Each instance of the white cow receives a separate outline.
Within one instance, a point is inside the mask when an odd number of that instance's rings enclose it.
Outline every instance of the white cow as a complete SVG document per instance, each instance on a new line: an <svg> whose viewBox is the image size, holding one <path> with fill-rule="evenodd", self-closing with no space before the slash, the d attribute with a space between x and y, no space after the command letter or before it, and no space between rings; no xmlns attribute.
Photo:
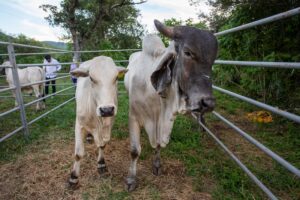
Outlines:
<svg viewBox="0 0 300 200"><path fill-rule="evenodd" d="M20 83L21 86L27 84L43 81L45 80L45 77L43 69L39 67L29 67L21 69L17 69ZM21 87L21 90L29 94L35 93L36 98L41 98L43 95L44 87L44 83L39 83L37 84L36 84L24 87ZM15 87L13 78L12 69L10 68L5 68L6 79L9 85L9 87ZM45 105L43 101L38 101L36 105L36 110L44 109ZM10 62L7 61L2 64L4 66L11 66ZM16 98L15 90L12 90L12 91L14 98ZM15 99L15 105L17 106L17 102Z"/></svg>
<svg viewBox="0 0 300 200"><path fill-rule="evenodd" d="M78 179L80 171L80 161L84 154L84 146L83 139L88 132L92 134L96 145L99 152L97 161L98 163L98 171L100 175L105 173L107 170L104 158L104 150L106 143L110 142L111 131L116 113L117 113L117 81L119 73L124 73L128 70L122 67L117 67L110 57L100 56L82 63L81 66L70 73L74 76L79 77L78 80L76 92L76 113L75 136L75 161L69 182L70 186L75 189L78 184Z"/></svg>
<svg viewBox="0 0 300 200"><path fill-rule="evenodd" d="M193 112L202 115L206 112L211 111L215 105L215 101L212 95L212 85L210 77L212 70L212 65L216 57L217 49L217 41L213 34L209 32L190 27L182 26L172 28L165 26L158 21L155 21L156 28L164 35L174 40L166 49L158 35L148 35L144 38L143 43L142 51L132 54L130 58L128 67L129 71L125 76L124 83L129 95L129 124L131 152L131 163L128 176L126 180L126 190L131 191L136 188L136 170L137 160L141 152L140 137L140 130L143 126L147 133L151 146L157 150L153 162L153 173L158 176L161 172L160 148L165 147L168 143L175 118L178 113L188 113Z"/></svg>

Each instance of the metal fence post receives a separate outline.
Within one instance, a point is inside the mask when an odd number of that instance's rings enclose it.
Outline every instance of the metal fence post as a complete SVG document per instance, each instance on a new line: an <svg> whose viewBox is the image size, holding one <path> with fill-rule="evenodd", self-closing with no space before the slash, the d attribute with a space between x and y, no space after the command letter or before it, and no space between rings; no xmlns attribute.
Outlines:
<svg viewBox="0 0 300 200"><path fill-rule="evenodd" d="M16 99L19 107L22 124L25 138L27 139L29 134L26 117L25 109L22 95L21 90L19 78L18 73L18 68L16 64L16 60L15 55L14 48L12 44L8 44L7 48L9 56L9 59L12 66L12 74L14 82L15 88L16 86L15 93Z"/></svg>

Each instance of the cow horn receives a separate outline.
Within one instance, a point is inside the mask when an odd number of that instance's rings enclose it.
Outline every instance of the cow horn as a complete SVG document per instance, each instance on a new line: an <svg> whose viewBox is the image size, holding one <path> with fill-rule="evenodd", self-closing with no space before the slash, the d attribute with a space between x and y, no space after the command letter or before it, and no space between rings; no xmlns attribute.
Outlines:
<svg viewBox="0 0 300 200"><path fill-rule="evenodd" d="M165 36L173 39L174 37L174 29L175 28L166 26L159 21L155 19L154 22L155 25L158 31Z"/></svg>

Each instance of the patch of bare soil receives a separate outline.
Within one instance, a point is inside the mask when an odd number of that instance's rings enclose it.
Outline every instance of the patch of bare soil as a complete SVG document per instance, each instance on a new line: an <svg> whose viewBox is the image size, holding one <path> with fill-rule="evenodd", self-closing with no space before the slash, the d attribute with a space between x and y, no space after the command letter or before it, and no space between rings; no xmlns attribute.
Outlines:
<svg viewBox="0 0 300 200"><path fill-rule="evenodd" d="M72 190L67 187L67 183L73 162L73 150L74 146L73 142L55 141L51 140L46 144L39 144L31 148L31 152L22 157L20 156L17 160L0 166L0 199L56 199L115 199L113 195L122 194L128 199L184 199L207 200L211 199L211 194L192 191L192 178L186 176L183 164L177 160L166 158L162 158L163 164L163 174L159 177L152 175L151 159L138 161L138 187L134 192L127 194L124 190L124 178L126 177L130 159L129 152L129 140L113 140L106 146L105 153L106 163L108 167L110 176L105 178L100 178L97 172L95 145L86 144L86 155L81 163L80 187L76 190ZM119 195L118 199L123 197Z"/></svg>
<svg viewBox="0 0 300 200"><path fill-rule="evenodd" d="M222 122L214 122L212 126L212 132L225 143L232 152L243 161L251 163L255 165L261 166L262 168L266 168L270 169L273 168L273 164L272 159L268 156L262 151L254 145L252 144L234 130ZM244 114L237 118L236 116L227 114L226 117L232 122L250 135L255 138L256 129L254 124L247 119Z"/></svg>

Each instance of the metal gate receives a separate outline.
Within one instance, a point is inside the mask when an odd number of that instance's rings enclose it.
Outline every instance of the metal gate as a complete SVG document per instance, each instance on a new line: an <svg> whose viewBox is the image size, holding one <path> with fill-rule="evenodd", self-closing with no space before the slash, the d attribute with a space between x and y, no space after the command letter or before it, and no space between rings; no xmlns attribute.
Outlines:
<svg viewBox="0 0 300 200"><path fill-rule="evenodd" d="M43 64L16 64L16 60L15 56L22 55L33 55L56 54L74 53L74 51L69 51L58 49L48 48L28 45L4 42L0 42L0 45L7 45L8 54L0 54L2 56L9 56L12 66L0 66L0 68L10 67L13 71L14 83L15 87L0 89L0 93L5 91L14 90L16 91L16 95L18 106L12 109L2 113L0 113L0 119L6 115L16 111L20 111L20 117L22 122L22 126L9 133L0 139L0 143L23 129L25 137L29 135L28 126L45 116L70 102L74 100L75 96L36 118L28 122L26 119L25 107L33 104L39 101L73 88L74 86L69 87L52 94L25 104L22 97L21 87L32 85L33 84L20 85L18 77L17 68L20 67L43 66ZM213 115L215 116L233 129L244 138L261 150L299 178L300 178L300 170L295 167L248 134L235 125L217 112L213 111ZM203 128L238 165L254 182L259 188L261 188L270 199L276 199L278 198L253 174L211 131L195 116L194 116ZM300 124L300 116L281 110L277 108L260 102L224 89L217 86L213 86L213 89L225 94L231 96L269 111L293 121ZM300 63L290 62L264 62L242 61L216 60L215 64L248 66L257 67L265 67L289 69L300 69ZM219 37L224 35L272 22L299 14L300 14L300 7L292 10L285 12L250 23L217 33L214 35ZM33 53L14 53L14 47L24 47L50 50L54 50L53 52ZM130 51L137 51L140 49L124 49L120 50L106 50L84 51L79 51L82 53L96 53L107 52ZM128 60L117 60L114 62L128 62ZM71 75L64 76L56 78L57 79L67 78ZM61 63L61 65L69 65L73 62Z"/></svg>

